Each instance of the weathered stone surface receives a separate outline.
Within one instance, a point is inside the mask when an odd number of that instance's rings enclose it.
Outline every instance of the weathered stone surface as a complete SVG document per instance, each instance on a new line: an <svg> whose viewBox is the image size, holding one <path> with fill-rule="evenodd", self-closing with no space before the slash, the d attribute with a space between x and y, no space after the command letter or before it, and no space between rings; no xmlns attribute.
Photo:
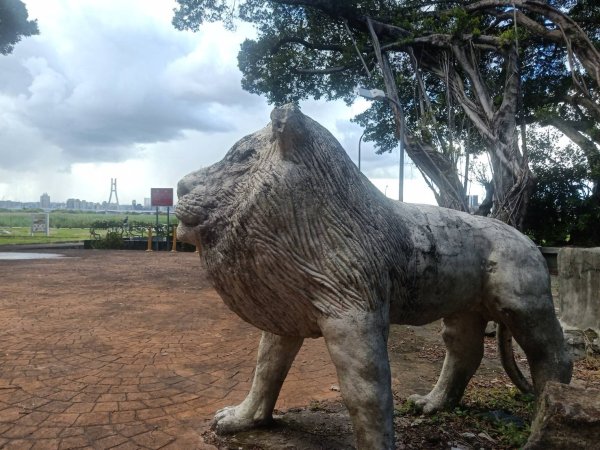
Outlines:
<svg viewBox="0 0 600 450"><path fill-rule="evenodd" d="M429 394L410 398L426 413L455 406L482 359L485 325L490 319L499 323L499 330L509 330L527 354L535 387L539 392L548 380L570 381L571 361L565 352L562 331L555 315L546 263L536 246L518 231L498 221L433 206L408 204L389 200L361 174L331 133L290 105L273 110L270 125L236 143L222 161L184 177L178 185L179 238L202 246L202 256L213 283L227 305L243 319L263 330L254 380L249 394L241 404L218 411L213 428L219 433L237 432L271 422L273 408L283 381L305 337L323 336L338 374L340 389L351 416L359 449L393 449L393 407L387 346L389 323L420 325L444 318L443 337L448 351L438 383ZM504 350L513 342L508 334L499 332Z"/></svg>
<svg viewBox="0 0 600 450"><path fill-rule="evenodd" d="M561 316L561 320L565 325L583 330L591 328L600 334L600 247L595 248L562 248L558 255L559 285L559 304Z"/></svg>
<svg viewBox="0 0 600 450"><path fill-rule="evenodd" d="M350 421L347 410L340 403L323 403L318 408L292 409L274 418L274 423L267 427L256 428L231 435L220 435L210 431L205 434L206 440L220 449L252 449L256 448L274 450L354 450Z"/></svg>
<svg viewBox="0 0 600 450"><path fill-rule="evenodd" d="M551 449L586 450L597 448L600 443L600 390L576 387L554 382L548 382L538 401L536 416L532 424L530 437L525 447L528 450L544 450Z"/></svg>
<svg viewBox="0 0 600 450"><path fill-rule="evenodd" d="M600 338L594 329L589 328L585 330L581 330L576 328L567 328L564 330L565 342L574 360L578 360L590 355L596 354L600 354Z"/></svg>

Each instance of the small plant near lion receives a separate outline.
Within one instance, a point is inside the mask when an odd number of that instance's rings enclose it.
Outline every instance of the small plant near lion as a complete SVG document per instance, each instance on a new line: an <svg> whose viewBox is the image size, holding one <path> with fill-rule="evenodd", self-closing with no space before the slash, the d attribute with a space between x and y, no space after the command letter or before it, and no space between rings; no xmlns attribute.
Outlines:
<svg viewBox="0 0 600 450"><path fill-rule="evenodd" d="M120 233L112 231L108 231L105 236L98 239L92 241L92 248L99 249L122 249L124 245L122 236Z"/></svg>
<svg viewBox="0 0 600 450"><path fill-rule="evenodd" d="M395 416L413 415L417 415L421 413L417 410L416 404L410 400L405 401L395 408L394 413Z"/></svg>
<svg viewBox="0 0 600 450"><path fill-rule="evenodd" d="M528 439L530 431L530 424L533 415L534 401L533 396L523 394L513 387L502 386L498 387L487 387L472 386L466 392L462 403L451 411L443 411L427 416L420 413L413 402L407 400L398 404L395 409L395 417L404 418L410 430L421 429L421 434L426 435L439 433L443 430L444 439L454 442L464 442L476 448L514 449L522 447Z"/></svg>
<svg viewBox="0 0 600 450"><path fill-rule="evenodd" d="M325 411L326 408L322 405L320 401L316 400L311 400L308 408L311 411Z"/></svg>

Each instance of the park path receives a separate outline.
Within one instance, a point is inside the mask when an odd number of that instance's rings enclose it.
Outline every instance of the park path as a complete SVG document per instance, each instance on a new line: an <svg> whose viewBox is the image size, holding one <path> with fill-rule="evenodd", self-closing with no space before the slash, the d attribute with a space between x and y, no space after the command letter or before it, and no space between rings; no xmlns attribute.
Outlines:
<svg viewBox="0 0 600 450"><path fill-rule="evenodd" d="M7 449L198 449L207 448L201 437L216 409L240 402L248 391L252 378L260 332L242 321L227 309L209 283L197 255L190 253L76 250L61 250L65 258L44 260L0 261L0 448ZM330 388L337 380L323 340L306 340L284 384L277 409L308 405L313 400L337 398L339 394Z"/></svg>

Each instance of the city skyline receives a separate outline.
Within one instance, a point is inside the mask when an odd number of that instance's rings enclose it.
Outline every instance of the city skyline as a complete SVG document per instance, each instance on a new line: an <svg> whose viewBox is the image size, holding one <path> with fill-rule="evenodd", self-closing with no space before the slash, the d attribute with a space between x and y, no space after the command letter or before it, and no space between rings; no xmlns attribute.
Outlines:
<svg viewBox="0 0 600 450"><path fill-rule="evenodd" d="M4 197L0 199L0 202L7 201L21 203L43 203L42 198L45 194L50 198L49 203L66 203L70 199L76 199L82 201L86 201L92 203L109 203L108 200L110 197L110 193L103 199L91 199L89 200L82 197L78 197L77 195L66 197L68 198L60 198L59 200L55 200L56 197L53 196L50 189L43 191L38 197L37 200L34 198L22 199L4 198ZM150 189L149 187L147 196L140 199L132 199L128 202L119 202L119 204L131 204L132 202L141 203L143 204L144 199L150 199ZM116 204L116 202L111 202L111 204L114 203Z"/></svg>

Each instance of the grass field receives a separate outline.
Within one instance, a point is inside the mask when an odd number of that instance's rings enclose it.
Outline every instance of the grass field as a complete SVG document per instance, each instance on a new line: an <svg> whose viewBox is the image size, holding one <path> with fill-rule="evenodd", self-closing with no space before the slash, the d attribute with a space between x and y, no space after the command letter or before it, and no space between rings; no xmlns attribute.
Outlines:
<svg viewBox="0 0 600 450"><path fill-rule="evenodd" d="M88 228L50 228L50 236L46 236L45 233L35 233L31 237L30 227L0 227L0 246L4 245L21 244L30 244L66 242L75 242L90 239L90 232Z"/></svg>
<svg viewBox="0 0 600 450"><path fill-rule="evenodd" d="M144 223L148 225L152 225L156 223L156 218L155 214L128 213L105 213L83 212L61 211L52 211L50 214L50 228L87 228L97 221L123 221L127 216L130 223L135 222ZM32 215L37 212L17 211L0 211L0 227L31 227ZM159 216L159 223L166 224L167 220L166 214L161 213ZM170 214L170 224L176 223L176 218L174 214Z"/></svg>
<svg viewBox="0 0 600 450"><path fill-rule="evenodd" d="M30 232L32 221L32 215L39 212L17 211L0 211L0 245L52 243L61 242L75 242L90 239L90 227L96 222L111 222L122 223L127 216L130 226L143 224L147 226L155 225L157 217L153 214L125 213L105 213L58 211L50 212L49 220L50 224L50 236L47 237L44 233L35 233L32 237ZM159 224L167 224L166 214L159 214ZM171 214L169 220L170 224L176 224L176 217ZM102 235L102 231L95 232Z"/></svg>

